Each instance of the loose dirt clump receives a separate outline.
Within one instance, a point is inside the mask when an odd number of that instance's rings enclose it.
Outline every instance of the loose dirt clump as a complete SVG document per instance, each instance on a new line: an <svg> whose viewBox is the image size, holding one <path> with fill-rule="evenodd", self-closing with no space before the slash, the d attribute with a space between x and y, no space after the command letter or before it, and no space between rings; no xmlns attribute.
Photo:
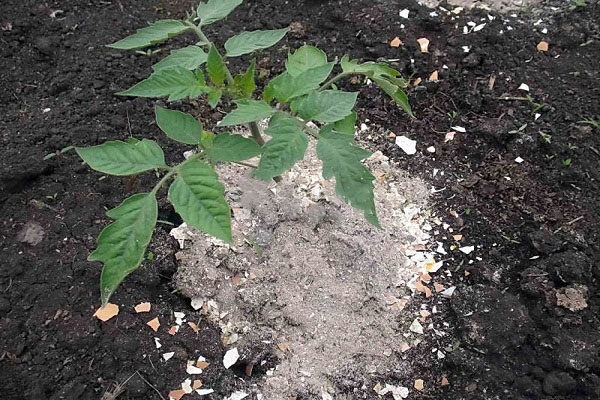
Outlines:
<svg viewBox="0 0 600 400"><path fill-rule="evenodd" d="M407 301L407 284L416 273L416 264L403 254L409 247L426 245L430 237L424 230L428 193L427 186L420 180L407 177L393 171L386 157L377 152L368 161L376 175L375 190L378 213L382 228L378 229L368 224L363 217L335 195L334 182L322 181L321 166L311 145L305 161L301 162L277 184L269 184L252 179L244 167L222 166L219 173L228 190L233 212L234 244L230 246L184 228L176 230L177 236L186 230L191 243L176 255L181 263L175 277L176 287L186 296L204 301L206 312L221 323L224 342L240 348L241 362L246 371L263 367L275 358L277 365L267 370L260 391L269 399L286 399L293 395L314 395L323 391L336 392L330 378L351 366L355 377L391 369L407 330L401 312Z"/></svg>

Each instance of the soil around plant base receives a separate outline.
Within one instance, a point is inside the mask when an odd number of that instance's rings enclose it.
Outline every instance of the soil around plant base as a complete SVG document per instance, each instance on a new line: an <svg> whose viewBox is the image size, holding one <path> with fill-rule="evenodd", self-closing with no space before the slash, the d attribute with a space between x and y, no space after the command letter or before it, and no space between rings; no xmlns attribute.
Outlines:
<svg viewBox="0 0 600 400"><path fill-rule="evenodd" d="M435 190L430 201L447 228L436 239L444 243L446 264L454 266L439 284L458 286L450 300L417 293L407 310L418 316L421 305L439 307L432 326L443 326L449 335L440 340L430 331L430 339L397 359L398 371L368 375L360 395L339 375L332 388L335 398L378 398L372 388L385 382L410 388L410 398L479 399L596 399L600 397L599 287L600 273L599 213L600 132L578 120L600 120L598 73L600 5L589 0L585 6L549 1L504 15L495 11L475 9L454 14L422 7L414 1L304 1L295 6L266 0L247 2L222 24L214 24L208 33L220 43L239 30L272 29L290 25L295 27L283 44L260 54L257 64L272 76L279 73L288 50L309 42L320 47L332 57L346 55L365 60L385 59L411 79L423 79L408 94L418 119L410 120L376 88L345 82L344 90L360 90L359 120L367 126L357 136L369 149L382 151L401 170L430 184ZM3 217L0 232L0 398L5 399L98 399L125 381L122 398L164 398L186 378L185 361L204 356L210 363L199 379L221 399L263 381L266 370L249 376L237 368L225 369L221 362L228 347L222 344L220 328L204 319L197 320L199 333L184 325L174 337L166 331L177 323L173 311L194 315L188 299L174 292L171 279L177 268L177 242L168 234L173 226L161 223L149 248L153 256L119 288L111 301L120 307L119 315L104 323L92 317L99 304L99 265L85 261L101 228L109 223L104 210L116 206L124 196L149 189L153 181L151 174L134 179L106 178L87 169L71 152L43 161L44 156L70 145L91 145L132 136L156 139L163 146L169 161L180 161L184 148L167 142L152 122L152 100L119 98L112 94L145 78L164 51L152 56L117 52L103 46L158 18L183 18L193 1L38 2L6 0L0 7L0 101L4 113L0 121L0 206ZM213 110L202 101L169 105L199 114L210 130L229 108ZM409 156L397 147L394 135L417 140L417 154ZM181 223L166 202L160 203L160 220ZM136 314L133 307L146 300L153 305L149 313ZM458 125L467 131L446 142L446 133ZM429 38L429 53L420 53L418 38ZM156 316L162 323L157 333L145 324ZM449 249L452 245L475 247L471 254ZM167 46L177 46L194 39L177 37ZM536 45L543 40L549 43L548 52L537 52ZM398 48L388 45L397 35L404 44ZM414 388L417 379L425 381L422 392ZM434 344L446 354L441 360L434 351ZM402 9L410 10L408 20L398 16ZM244 59L234 59L230 66L240 68ZM174 351L173 358L165 362L161 354ZM439 81L428 80L437 69ZM165 347L157 350L155 338ZM410 374L401 366L410 363ZM518 89L525 82L529 92ZM440 386L444 376L450 385ZM454 235L463 235L456 245Z"/></svg>

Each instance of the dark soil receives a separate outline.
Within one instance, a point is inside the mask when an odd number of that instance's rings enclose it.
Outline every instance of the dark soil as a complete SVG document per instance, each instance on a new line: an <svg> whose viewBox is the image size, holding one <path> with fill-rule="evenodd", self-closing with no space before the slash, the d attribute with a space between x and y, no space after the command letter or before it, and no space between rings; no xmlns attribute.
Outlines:
<svg viewBox="0 0 600 400"><path fill-rule="evenodd" d="M430 15L430 11L409 0L391 2L366 0L285 2L266 0L248 2L207 33L221 41L239 30L278 28L298 23L283 45L261 54L258 65L273 75L279 73L288 50L311 42L333 55L365 59L400 59L391 63L405 74L424 81L410 91L410 99L418 119L410 120L376 88L361 88L359 117L386 129L386 133L360 139L399 162L402 168L427 180L440 191L435 196L438 212L470 244L478 246L474 264L462 254L453 258L462 281L451 303L440 314L451 330L448 340L459 344L443 361L411 349L413 377L400 377L411 390L411 398L460 399L600 399L600 190L600 131L577 122L588 117L600 121L599 56L600 6L595 2L571 11L561 1L557 12L544 5L504 22L494 13L475 10L455 17ZM159 17L182 17L195 2L179 0L106 2L5 0L0 7L0 102L2 106L0 176L0 250L0 399L99 399L116 384L128 380L121 398L160 398L151 385L165 397L185 379L184 361L203 354L212 364L200 379L221 398L260 379L261 371L247 379L239 367L226 371L220 362L224 352L218 329L202 321L199 335L187 330L171 338L164 329L154 334L144 323L158 315L165 326L173 324L173 310L196 317L187 300L171 292L170 279L176 268L174 240L168 236L170 225L160 225L149 249L156 255L121 286L111 300L122 308L119 316L104 324L91 316L99 304L99 264L85 261L101 228L108 222L103 212L119 203L123 196L151 188L151 175L137 179L101 178L69 153L43 161L44 156L70 145L91 145L132 136L157 139L172 162L180 158L183 148L166 142L152 122L152 100L119 98L112 94L146 77L161 53L150 57L113 51L102 46ZM587 308L575 313L557 305L555 290L576 284L588 286ZM418 154L408 157L395 144L388 131L418 140ZM200 100L194 107L211 128L226 110L211 110ZM154 336L177 347L175 358L166 364L154 345ZM538 121L534 121L531 101L500 99L525 96L517 87L527 82L533 102L543 104ZM463 35L462 26L491 14L498 17L479 32ZM154 304L150 314L135 314L133 306L145 300ZM467 129L445 144L444 133L457 124ZM411 379L423 378L428 383L422 395L412 390ZM431 41L429 54L421 54L415 39L424 37ZM160 219L176 222L171 209L162 204ZM535 51L540 39L551 43L548 54ZM398 34L405 46L394 49L387 43ZM440 82L426 81L433 70L440 70ZM399 9L410 8L410 20L398 18ZM442 374L448 377L450 386L438 387ZM371 389L356 398L376 398ZM338 391L350 391L339 378ZM185 38L178 38L169 45L183 44ZM539 132L552 135L549 144ZM432 177L434 167L445 173ZM424 150L433 144L436 154ZM347 82L345 89L359 89Z"/></svg>

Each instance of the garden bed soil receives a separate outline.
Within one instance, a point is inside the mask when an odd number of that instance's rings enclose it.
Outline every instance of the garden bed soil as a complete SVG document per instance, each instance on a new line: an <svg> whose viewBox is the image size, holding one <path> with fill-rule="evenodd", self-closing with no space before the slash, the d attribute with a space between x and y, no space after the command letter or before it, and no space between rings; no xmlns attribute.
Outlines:
<svg viewBox="0 0 600 400"><path fill-rule="evenodd" d="M479 399L596 399L600 397L600 291L600 131L579 121L589 118L600 120L599 54L600 5L590 1L582 8L553 0L502 15L490 10L472 9L455 14L423 7L412 1L303 1L296 4L268 0L246 2L224 22L207 31L219 44L238 31L295 26L283 44L261 54L257 64L273 77L281 71L287 51L306 43L317 45L332 57L346 55L365 60L383 59L421 84L411 87L409 98L418 119L411 120L377 89L347 82L341 88L361 91L357 114L367 128L359 133L359 140L374 151L380 150L402 171L435 187L429 203L448 228L438 232L448 254L443 259L450 269L437 278L442 285L459 285L450 299L416 293L405 311L417 316L421 306L439 308L432 320L433 328L445 327L443 338L428 328L422 344L396 357L397 368L364 376L364 387L353 387L358 380L332 375L329 389L335 398L378 398L373 388L379 382L408 386L410 398ZM254 391L268 372L260 368L249 376L240 368L225 369L220 362L226 351L219 326L199 318L199 333L183 328L173 337L166 332L178 310L196 318L188 299L173 290L172 278L177 269L177 241L168 235L172 225L160 224L149 249L154 255L118 289L111 301L120 306L120 314L104 324L91 316L99 306L99 265L85 260L107 220L104 211L118 204L123 196L150 189L153 179L150 173L136 179L104 178L88 169L70 152L43 161L44 156L70 145L95 145L108 139L153 138L164 146L168 161L179 161L184 148L166 141L152 121L152 100L115 97L114 93L144 78L164 51L152 56L116 52L103 46L158 18L183 17L194 1L40 2L7 0L0 7L0 102L2 106L0 174L0 250L0 399L98 399L123 383L121 398L164 398L186 378L185 361L201 354L212 364L200 375L204 386L215 390L214 398L225 398L236 390ZM210 130L229 108L211 110L202 100L180 106L198 113ZM408 156L395 143L395 135L417 140L417 154ZM166 202L160 203L160 220L181 223ZM166 363L153 338L157 337L176 354ZM470 255L450 249L456 234L462 235L459 246L476 246ZM153 304L150 313L136 314L132 307L145 300ZM145 323L156 316L163 324L156 334ZM466 129L445 142L446 133L456 125ZM418 38L429 38L429 53L419 51ZM548 52L538 52L535 46L544 39L550 44ZM398 49L388 44L396 35L404 42ZM425 380L422 392L412 387L417 378ZM168 46L182 45L186 39L177 37ZM402 9L409 9L409 19L398 16ZM239 68L244 60L233 60L232 68ZM442 360L432 348L444 349ZM274 366L279 360L270 358L265 365ZM439 81L428 80L437 69ZM525 82L529 92L518 89Z"/></svg>

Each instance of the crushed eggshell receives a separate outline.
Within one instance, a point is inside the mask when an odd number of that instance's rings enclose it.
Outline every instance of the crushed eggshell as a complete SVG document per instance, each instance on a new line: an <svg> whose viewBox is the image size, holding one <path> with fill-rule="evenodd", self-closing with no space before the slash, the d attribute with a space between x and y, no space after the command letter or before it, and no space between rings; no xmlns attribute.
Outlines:
<svg viewBox="0 0 600 400"><path fill-rule="evenodd" d="M430 289L426 286L419 280L417 280L414 285L416 290L420 292L425 293L427 299L428 298L432 296L432 293Z"/></svg>
<svg viewBox="0 0 600 400"><path fill-rule="evenodd" d="M453 140L455 136L456 132L452 131L450 131L446 133L445 138L445 142L448 142Z"/></svg>
<svg viewBox="0 0 600 400"><path fill-rule="evenodd" d="M421 391L424 389L424 383L423 379L418 379L414 381L414 386L416 390Z"/></svg>
<svg viewBox="0 0 600 400"><path fill-rule="evenodd" d="M463 253L468 255L468 254L472 253L475 249L475 247L473 246L466 246L464 247L460 247L459 250L460 251Z"/></svg>
<svg viewBox="0 0 600 400"><path fill-rule="evenodd" d="M236 391L233 393L227 398L224 400L242 400L249 396L249 394L245 392L241 391Z"/></svg>
<svg viewBox="0 0 600 400"><path fill-rule="evenodd" d="M432 81L437 81L439 80L438 76L439 74L438 75L438 70L436 70L430 75L429 80Z"/></svg>
<svg viewBox="0 0 600 400"><path fill-rule="evenodd" d="M442 387L445 386L449 385L449 383L448 379L444 376L443 376L441 381L441 385Z"/></svg>
<svg viewBox="0 0 600 400"><path fill-rule="evenodd" d="M214 393L214 390L212 389L197 389L196 392L198 395L203 396Z"/></svg>
<svg viewBox="0 0 600 400"><path fill-rule="evenodd" d="M524 83L523 83L518 87L518 91L519 90L530 92L528 91L530 90L528 85Z"/></svg>
<svg viewBox="0 0 600 400"><path fill-rule="evenodd" d="M145 302L137 305L134 308L136 312L136 313L140 313L149 312L151 309L151 305L149 302Z"/></svg>
<svg viewBox="0 0 600 400"><path fill-rule="evenodd" d="M443 297L447 297L447 298L451 297L456 289L456 286L452 286L448 288L441 292L441 294Z"/></svg>
<svg viewBox="0 0 600 400"><path fill-rule="evenodd" d="M169 400L179 400L187 393L182 389L176 389L178 390L173 390L169 392Z"/></svg>
<svg viewBox="0 0 600 400"><path fill-rule="evenodd" d="M171 336L175 335L178 331L179 330L179 326L178 325L174 325L173 327L172 325L168 332Z"/></svg>
<svg viewBox="0 0 600 400"><path fill-rule="evenodd" d="M396 47L396 48L402 45L403 43L400 39L400 38L396 36L390 43L391 48L392 47Z"/></svg>
<svg viewBox="0 0 600 400"><path fill-rule="evenodd" d="M463 237L463 235L459 234L455 235L453 235L453 239L456 241L461 241Z"/></svg>
<svg viewBox="0 0 600 400"><path fill-rule="evenodd" d="M111 303L107 303L106 305L98 309L93 316L94 316L104 322L108 321L119 313L119 306Z"/></svg>
<svg viewBox="0 0 600 400"><path fill-rule="evenodd" d="M191 379L188 378L183 382L181 384L182 391L183 389L185 393L188 394L192 393L193 389L192 388L192 383Z"/></svg>
<svg viewBox="0 0 600 400"><path fill-rule="evenodd" d="M410 139L405 136L397 136L395 139L395 144L401 148L406 154L411 155L412 155L416 153L416 140L414 140Z"/></svg>
<svg viewBox="0 0 600 400"><path fill-rule="evenodd" d="M428 47L430 42L429 39L425 38L424 38L417 39L418 44L419 42L421 52L423 53L427 53L428 51Z"/></svg>
<svg viewBox="0 0 600 400"><path fill-rule="evenodd" d="M186 372L190 375L195 375L200 374L203 372L202 368L200 368L194 365L194 361L187 361Z"/></svg>
<svg viewBox="0 0 600 400"><path fill-rule="evenodd" d="M413 82L413 86L415 86L415 87L419 85L422 81L422 80L420 77L416 79Z"/></svg>
<svg viewBox="0 0 600 400"><path fill-rule="evenodd" d="M203 384L202 381L198 380L194 380L192 385L192 389L196 390L197 389L201 388Z"/></svg>
<svg viewBox="0 0 600 400"><path fill-rule="evenodd" d="M423 334L424 332L423 327L418 320L419 319L415 319L412 323L409 328L410 331L419 334Z"/></svg>
<svg viewBox="0 0 600 400"><path fill-rule="evenodd" d="M191 299L191 305L194 310L198 310L201 309L204 303L204 299L201 297L195 297Z"/></svg>
<svg viewBox="0 0 600 400"><path fill-rule="evenodd" d="M196 364L197 367L202 369L203 370L207 368L207 367L211 364L205 361L197 361Z"/></svg>
<svg viewBox="0 0 600 400"><path fill-rule="evenodd" d="M239 355L237 347L227 351L223 359L223 364L226 369L228 369L232 366L238 361L239 357Z"/></svg>
<svg viewBox="0 0 600 400"><path fill-rule="evenodd" d="M440 292L441 292L446 289L445 288L444 286L438 283L434 283L434 287L435 291L439 293Z"/></svg>
<svg viewBox="0 0 600 400"><path fill-rule="evenodd" d="M540 41L537 45L537 50L541 52L547 52L549 47L549 46L548 42L544 41Z"/></svg>
<svg viewBox="0 0 600 400"><path fill-rule="evenodd" d="M451 128L451 129L457 132L464 133L466 133L466 129L464 127L458 126L454 126L452 127Z"/></svg>
<svg viewBox="0 0 600 400"><path fill-rule="evenodd" d="M428 261L425 265L425 267L426 271L430 273L434 273L438 271L443 265L443 261L435 262L433 259L434 262L432 263Z"/></svg>
<svg viewBox="0 0 600 400"><path fill-rule="evenodd" d="M410 10L406 9L404 9L399 12L399 16L405 19L408 19L409 17Z"/></svg>
<svg viewBox="0 0 600 400"><path fill-rule="evenodd" d="M157 332L160 326L160 323L158 317L157 317L147 322L147 324L153 331Z"/></svg>
<svg viewBox="0 0 600 400"><path fill-rule="evenodd" d="M386 384L384 388L381 389L376 393L381 396L385 396L387 393L391 393L393 397L394 400L399 400L407 398L409 394L409 392L408 388L387 384Z"/></svg>
<svg viewBox="0 0 600 400"><path fill-rule="evenodd" d="M169 353L164 353L162 356L165 361L167 361L171 359L174 355L176 353L172 352L167 352Z"/></svg>
<svg viewBox="0 0 600 400"><path fill-rule="evenodd" d="M407 343L409 342L401 342L400 345L400 351L403 353L411 349L410 345Z"/></svg>
<svg viewBox="0 0 600 400"><path fill-rule="evenodd" d="M160 339L156 337L155 336L154 340L156 348L158 349L162 347L162 344L160 343Z"/></svg>
<svg viewBox="0 0 600 400"><path fill-rule="evenodd" d="M281 342L277 344L277 346L280 350L284 352L289 350L290 348L290 342Z"/></svg>

